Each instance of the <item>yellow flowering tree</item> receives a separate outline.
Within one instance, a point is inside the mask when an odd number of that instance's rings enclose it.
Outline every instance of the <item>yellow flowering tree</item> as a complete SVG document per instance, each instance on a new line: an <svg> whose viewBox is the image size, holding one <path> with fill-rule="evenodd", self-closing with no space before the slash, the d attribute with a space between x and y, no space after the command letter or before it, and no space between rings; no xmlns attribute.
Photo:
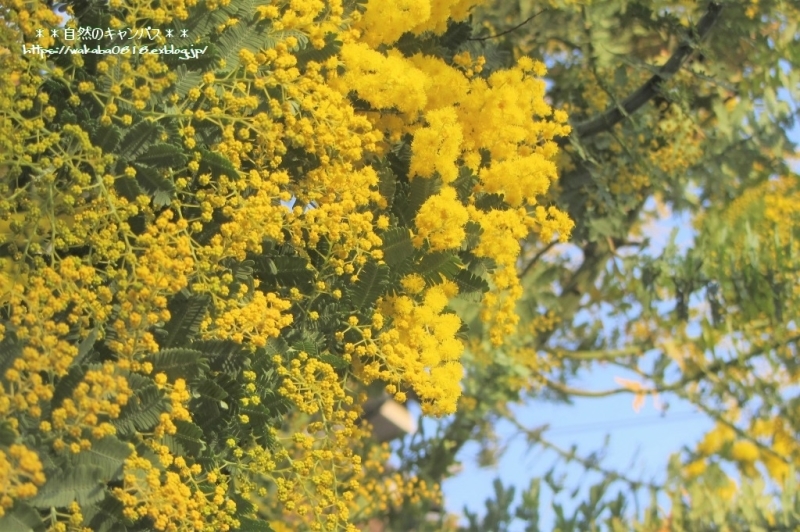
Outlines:
<svg viewBox="0 0 800 532"><path fill-rule="evenodd" d="M461 393L465 324L450 306L456 297L483 297L483 315L496 346L514 330L522 288L515 269L524 237L567 240L574 222L544 196L556 180L557 142L570 132L566 116L545 102L544 64L523 56L509 66L489 65L466 50L465 20L476 0L382 2L346 0L68 1L65 25L45 1L11 0L0 5L0 247L0 530L269 530L271 526L302 530L349 530L386 509L389 500L435 500L436 480L411 476L382 480L375 474L386 453L369 444L360 417L365 397L377 386L402 401L413 395L428 416L454 414Z"/></svg>
<svg viewBox="0 0 800 532"><path fill-rule="evenodd" d="M786 160L795 152L785 133L798 113L785 99L797 95L796 4L783 0L690 2L685 0L366 0L73 0L65 3L66 22L45 1L7 0L0 5L0 479L0 530L352 530L381 523L392 530L464 530L448 516L425 520L442 502L440 483L453 474L465 443L478 442L482 463L491 464L501 446L493 430L499 419L513 423L529 441L602 476L572 518L558 513L556 527L565 530L697 530L708 525L751 530L800 524L793 470L800 462L796 405L798 184ZM716 426L692 448L674 457L666 484L647 484L552 444L545 430L523 426L508 405L543 398L601 397L616 394L678 396L712 416ZM403 441L397 453L371 439L363 410L377 394L416 402L437 427ZM513 492L499 484L485 516L469 515L468 530L505 531L517 517L536 530L539 484L560 489L552 474L535 480L515 510ZM644 253L652 224L665 210L689 217L696 235L687 251L672 243L658 257ZM632 495L643 486L672 497L671 508L631 516L613 490L619 483ZM577 377L603 363L629 375L611 389L585 389ZM580 252L577 266L556 244L569 240ZM767 484L781 485L783 501L777 509Z"/></svg>

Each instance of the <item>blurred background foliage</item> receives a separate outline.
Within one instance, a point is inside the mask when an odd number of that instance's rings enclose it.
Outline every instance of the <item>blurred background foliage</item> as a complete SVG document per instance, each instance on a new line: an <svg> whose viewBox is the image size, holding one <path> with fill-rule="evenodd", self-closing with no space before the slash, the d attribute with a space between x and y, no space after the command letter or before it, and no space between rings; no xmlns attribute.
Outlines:
<svg viewBox="0 0 800 532"><path fill-rule="evenodd" d="M569 112L573 133L563 146L559 186L551 191L549 201L568 211L577 224L569 247L530 241L518 268L524 288L519 331L509 345L495 350L485 338L473 338L462 408L406 456L403 467L420 468L437 480L449 474L466 442L481 442L487 466L499 460L495 426L503 420L515 424L533 448L557 450L561 458L547 477L535 480L513 505L513 489L498 482L481 518L468 512L468 530L538 530L539 504L551 506L559 530L795 530L799 519L794 469L800 460L797 382L798 178L792 167L797 152L787 133L796 125L800 87L797 1L573 1L495 0L473 10L471 39L464 47L487 58L489 70L524 54L547 62L551 104ZM674 451L666 484L656 485L604 468L600 460L555 447L545 427L524 427L515 417L514 403L545 409L547 401L629 394L641 402L647 394L658 395L667 408L671 398L688 401L714 421L716 427L692 448ZM570 491L555 480L568 462L599 474L603 480L589 489L590 500L573 500L574 516L557 502L538 501L543 482L555 493ZM665 250L655 255L646 252L659 220L671 217L685 221L690 238L673 233ZM591 387L592 371L603 367L639 376L610 389ZM668 494L672 504L662 509L654 497L648 509L634 510L633 497L646 492ZM465 310L472 331L481 330L477 313Z"/></svg>

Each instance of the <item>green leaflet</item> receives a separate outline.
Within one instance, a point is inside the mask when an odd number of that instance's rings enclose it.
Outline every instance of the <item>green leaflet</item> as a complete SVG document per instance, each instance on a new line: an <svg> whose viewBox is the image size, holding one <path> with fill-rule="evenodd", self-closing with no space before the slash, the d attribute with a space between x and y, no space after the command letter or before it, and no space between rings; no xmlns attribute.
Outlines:
<svg viewBox="0 0 800 532"><path fill-rule="evenodd" d="M72 395L72 393L79 383L82 382L85 372L85 367L76 365L70 368L68 374L59 379L59 380L55 388L51 402L52 408L57 408L62 404L64 400Z"/></svg>
<svg viewBox="0 0 800 532"><path fill-rule="evenodd" d="M200 166L199 173L210 173L215 177L224 175L232 179L238 179L239 175L232 162L222 155L200 148L199 150L201 154Z"/></svg>
<svg viewBox="0 0 800 532"><path fill-rule="evenodd" d="M155 207L159 208L170 204L175 192L175 186L173 182L163 177L158 169L135 161L132 166L136 171L136 180L140 187L150 193L153 198Z"/></svg>
<svg viewBox="0 0 800 532"><path fill-rule="evenodd" d="M210 299L205 295L187 295L184 291L172 297L167 305L172 319L163 327L166 335L159 343L165 349L177 345L184 345L193 339L197 332L210 304Z"/></svg>
<svg viewBox="0 0 800 532"><path fill-rule="evenodd" d="M487 281L481 277L465 269L461 269L455 276L454 280L459 286L459 295L477 292L486 293L489 289L489 285Z"/></svg>
<svg viewBox="0 0 800 532"><path fill-rule="evenodd" d="M453 279L462 269L462 265L460 260L456 255L446 252L433 252L423 256L414 266L412 270L424 278L429 285L439 284L443 279Z"/></svg>
<svg viewBox="0 0 800 532"><path fill-rule="evenodd" d="M380 235L383 243L382 249L384 253L384 259L385 263L394 269L402 269L401 266L409 262L414 252L414 248L409 229L401 227L396 227L386 231Z"/></svg>
<svg viewBox="0 0 800 532"><path fill-rule="evenodd" d="M330 33L325 36L325 44L322 48L318 49L311 46L304 46L302 50L295 54L299 68L304 67L311 61L322 63L339 52L343 43L336 39L334 34Z"/></svg>
<svg viewBox="0 0 800 532"><path fill-rule="evenodd" d="M159 422L160 413L167 411L167 403L151 379L137 374L128 374L130 386L134 393L126 405L122 408L119 418L112 421L121 437L125 437L136 431L148 431Z"/></svg>
<svg viewBox="0 0 800 532"><path fill-rule="evenodd" d="M75 456L75 464L79 466L95 467L99 468L102 479L109 480L121 478L122 467L125 459L130 455L131 451L127 444L112 436L107 436L100 440L93 441L90 449L83 450Z"/></svg>
<svg viewBox="0 0 800 532"><path fill-rule="evenodd" d="M13 364L14 360L20 356L22 352L22 345L17 341L16 336L12 331L7 331L0 343L0 376L4 375L6 370Z"/></svg>
<svg viewBox="0 0 800 532"><path fill-rule="evenodd" d="M16 502L12 508L5 513L0 519L0 529L4 532L45 532L45 526L38 512L31 506L22 502Z"/></svg>
<svg viewBox="0 0 800 532"><path fill-rule="evenodd" d="M206 445L202 429L192 422L181 420L174 420L173 422L177 429L176 433L172 436L181 446L184 450L194 457L200 456L206 448Z"/></svg>
<svg viewBox="0 0 800 532"><path fill-rule="evenodd" d="M92 141L94 145L102 149L106 153L113 153L119 145L122 138L122 130L117 126L112 125L108 126L102 126L97 128L94 135L92 137Z"/></svg>
<svg viewBox="0 0 800 532"><path fill-rule="evenodd" d="M301 290L306 290L310 289L315 277L313 270L309 269L309 263L305 258L297 256L278 256L273 258L260 257L255 260L254 269L256 276L272 286L289 288L296 287Z"/></svg>
<svg viewBox="0 0 800 532"><path fill-rule="evenodd" d="M178 81L173 86L173 90L182 98L186 96L191 89L200 85L203 73L201 71L195 70L189 71L185 64L181 64L176 69L176 73L178 77Z"/></svg>
<svg viewBox="0 0 800 532"><path fill-rule="evenodd" d="M137 157L136 161L140 163L158 168L178 168L186 165L187 157L184 151L179 147L172 144L164 143L158 143L149 146L145 152Z"/></svg>
<svg viewBox="0 0 800 532"><path fill-rule="evenodd" d="M273 531L268 522L262 519L254 519L247 517L238 517L240 524L238 531L241 532L271 532Z"/></svg>
<svg viewBox="0 0 800 532"><path fill-rule="evenodd" d="M369 260L358 273L358 279L349 293L350 302L355 310L363 312L372 307L377 299L383 293L388 282L389 276L388 268L383 265L379 265Z"/></svg>
<svg viewBox="0 0 800 532"><path fill-rule="evenodd" d="M204 399L216 401L222 403L229 396L228 392L224 389L213 379L209 378L206 378L192 386L192 394L195 399Z"/></svg>
<svg viewBox="0 0 800 532"><path fill-rule="evenodd" d="M161 127L156 123L146 120L142 120L131 126L120 143L117 154L124 161L130 161L144 153L148 146L155 142L158 138L161 132Z"/></svg>
<svg viewBox="0 0 800 532"><path fill-rule="evenodd" d="M236 70L240 63L239 56L240 50L246 49L255 54L263 47L270 48L275 46L268 43L265 47L263 30L253 25L245 25L240 22L226 30L220 38L219 43L218 58L225 61L225 71L229 71Z"/></svg>
<svg viewBox="0 0 800 532"><path fill-rule="evenodd" d="M161 350L147 358L153 365L153 370L154 374L161 373L165 373L170 382L174 382L178 378L183 378L189 382L207 370L208 366L207 360L203 352L193 349L180 347Z"/></svg>
<svg viewBox="0 0 800 532"><path fill-rule="evenodd" d="M410 185L408 199L406 207L406 215L408 220L413 220L420 208L425 202L429 198L438 192L442 185L441 180L438 176L430 178L417 177L410 181Z"/></svg>
<svg viewBox="0 0 800 532"><path fill-rule="evenodd" d="M116 498L108 493L105 498L98 504L84 510L84 517L90 529L94 532L125 532L128 530L121 518L124 507L122 503Z"/></svg>
<svg viewBox="0 0 800 532"><path fill-rule="evenodd" d="M100 501L105 495L105 481L100 467L88 465L79 465L73 468L51 472L47 476L47 481L38 491L37 495L28 501L32 506L42 509L48 509L52 507L67 507L73 500L82 505L88 505Z"/></svg>
<svg viewBox="0 0 800 532"><path fill-rule="evenodd" d="M387 163L376 168L379 178L378 189L380 193L386 200L388 208L391 208L394 202L397 185L397 178L391 168Z"/></svg>
<svg viewBox="0 0 800 532"><path fill-rule="evenodd" d="M9 446L16 442L17 434L8 420L4 420L0 422L0 446Z"/></svg>
<svg viewBox="0 0 800 532"><path fill-rule="evenodd" d="M114 185L117 192L126 199L131 202L135 201L138 196L146 194L144 191L139 185L136 179L123 176L115 180Z"/></svg>

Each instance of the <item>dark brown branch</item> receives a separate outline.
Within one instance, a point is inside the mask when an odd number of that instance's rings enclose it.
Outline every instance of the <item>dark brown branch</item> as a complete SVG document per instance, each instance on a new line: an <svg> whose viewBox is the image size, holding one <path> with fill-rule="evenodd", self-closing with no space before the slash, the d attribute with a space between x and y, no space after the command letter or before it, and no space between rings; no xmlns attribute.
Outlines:
<svg viewBox="0 0 800 532"><path fill-rule="evenodd" d="M628 116L634 113L643 106L657 94L660 86L673 77L696 48L697 44L704 40L719 17L723 6L716 2L711 2L706 12L697 25L692 38L684 40L665 64L644 84L619 105L609 109L597 117L574 126L574 132L578 138L586 138L610 129Z"/></svg>

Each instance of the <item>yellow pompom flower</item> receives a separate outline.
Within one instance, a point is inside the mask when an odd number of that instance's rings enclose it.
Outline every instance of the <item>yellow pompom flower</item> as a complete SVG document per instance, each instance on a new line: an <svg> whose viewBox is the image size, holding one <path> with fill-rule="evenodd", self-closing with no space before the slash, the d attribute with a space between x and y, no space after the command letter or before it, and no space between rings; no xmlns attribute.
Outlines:
<svg viewBox="0 0 800 532"><path fill-rule="evenodd" d="M444 250L459 247L466 235L464 226L469 219L468 210L457 200L456 191L451 187L443 187L439 193L430 197L421 207L415 220L418 232L413 241L417 247L421 247L426 239L433 250Z"/></svg>

